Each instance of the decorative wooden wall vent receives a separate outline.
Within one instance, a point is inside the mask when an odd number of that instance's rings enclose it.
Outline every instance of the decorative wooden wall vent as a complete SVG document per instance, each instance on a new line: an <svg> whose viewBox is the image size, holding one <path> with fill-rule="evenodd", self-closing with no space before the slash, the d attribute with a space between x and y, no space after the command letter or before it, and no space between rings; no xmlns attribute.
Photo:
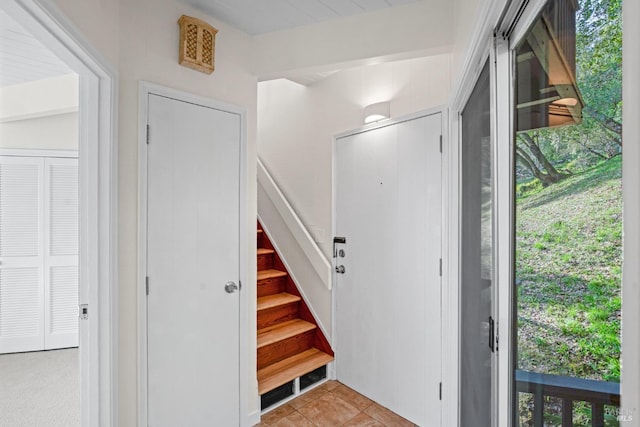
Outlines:
<svg viewBox="0 0 640 427"><path fill-rule="evenodd" d="M178 21L180 28L180 41L179 64L205 73L210 74L214 71L215 39L218 30L205 22L196 18L182 15Z"/></svg>

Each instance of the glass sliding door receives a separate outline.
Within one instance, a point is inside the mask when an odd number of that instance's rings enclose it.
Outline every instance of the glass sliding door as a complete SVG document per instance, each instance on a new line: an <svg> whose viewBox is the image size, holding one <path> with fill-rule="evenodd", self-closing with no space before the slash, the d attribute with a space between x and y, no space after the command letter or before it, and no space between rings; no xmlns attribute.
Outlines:
<svg viewBox="0 0 640 427"><path fill-rule="evenodd" d="M514 232L515 261L512 287L515 298L514 387L513 409L516 425L524 427L617 426L624 417L619 408L622 239L621 141L621 0L550 0L537 12L537 16L518 40L511 40L514 95L512 109L514 121L512 148L515 157L514 174L515 219Z"/></svg>
<svg viewBox="0 0 640 427"><path fill-rule="evenodd" d="M460 426L489 427L492 423L492 372L494 344L494 323L492 318L493 300L493 194L492 179L493 157L491 127L490 67L488 60L479 77L475 87L461 115L461 207L460 212L461 238L460 341Z"/></svg>

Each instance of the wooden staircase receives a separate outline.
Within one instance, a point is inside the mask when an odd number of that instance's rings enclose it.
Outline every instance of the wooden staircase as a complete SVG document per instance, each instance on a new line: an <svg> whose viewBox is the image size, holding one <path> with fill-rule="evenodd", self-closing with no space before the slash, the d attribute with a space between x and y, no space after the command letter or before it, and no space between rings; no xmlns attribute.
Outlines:
<svg viewBox="0 0 640 427"><path fill-rule="evenodd" d="M257 237L257 372L259 388L259 394L263 395L306 374L326 365L333 360L333 352L331 348L301 296L296 286L260 224L258 222Z"/></svg>

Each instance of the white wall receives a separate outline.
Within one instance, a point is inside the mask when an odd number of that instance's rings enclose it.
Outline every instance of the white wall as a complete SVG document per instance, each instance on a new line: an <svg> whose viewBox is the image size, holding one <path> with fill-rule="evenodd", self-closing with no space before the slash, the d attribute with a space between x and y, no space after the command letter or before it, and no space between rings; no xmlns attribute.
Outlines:
<svg viewBox="0 0 640 427"><path fill-rule="evenodd" d="M119 187L119 335L119 426L133 426L137 424L138 411L137 402L137 287L138 155L138 81L144 80L244 107L248 110L248 161L247 166L249 231L255 229L256 207L256 160L256 78L252 75L250 63L253 57L253 39L225 24L174 0L128 0L119 2L114 0L53 0L57 5L102 57L106 58L119 73L119 171L118 175ZM219 30L216 40L216 71L210 76L178 65L179 17L183 14L195 16L208 22ZM250 269L248 290L251 303L249 324L254 328L250 333L249 360L250 412L259 410L255 366L255 285L255 269ZM255 265L255 233L250 233L249 250L249 265Z"/></svg>
<svg viewBox="0 0 640 427"><path fill-rule="evenodd" d="M119 14L120 0L44 0L56 5L60 9L81 35L85 37L100 56L105 59L116 69L118 65L119 40L118 36L119 30L118 22Z"/></svg>
<svg viewBox="0 0 640 427"><path fill-rule="evenodd" d="M78 76L74 74L61 76L8 86L0 88L0 122L40 117L77 111L78 107L78 95L79 89Z"/></svg>
<svg viewBox="0 0 640 427"><path fill-rule="evenodd" d="M78 76L74 74L61 76L8 86L0 88L0 148L29 149L78 150L78 93L79 89Z"/></svg>
<svg viewBox="0 0 640 427"><path fill-rule="evenodd" d="M7 149L32 149L55 150L78 150L78 113L66 113L57 115L0 123L0 148Z"/></svg>
<svg viewBox="0 0 640 427"><path fill-rule="evenodd" d="M471 42L470 38L474 29L477 24L478 12L481 0L453 0L453 21L452 32L451 65L452 81L455 82L455 79L463 64L469 46Z"/></svg>
<svg viewBox="0 0 640 427"><path fill-rule="evenodd" d="M331 193L332 167L332 139L335 134L363 126L363 108L369 104L382 101L391 101L391 116L395 117L444 104L449 94L450 86L449 55L440 55L431 57L407 60L344 70L308 87L283 79L258 83L258 154L293 207L312 234L327 257L331 255L331 229L332 207Z"/></svg>

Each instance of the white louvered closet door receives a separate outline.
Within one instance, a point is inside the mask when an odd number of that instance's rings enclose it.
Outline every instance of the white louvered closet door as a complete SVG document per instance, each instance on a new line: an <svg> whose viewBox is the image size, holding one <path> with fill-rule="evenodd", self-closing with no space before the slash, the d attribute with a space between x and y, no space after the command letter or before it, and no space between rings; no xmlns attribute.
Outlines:
<svg viewBox="0 0 640 427"><path fill-rule="evenodd" d="M0 353L32 351L78 346L78 274L79 270L78 247L78 160L70 158L53 158L0 156Z"/></svg>
<svg viewBox="0 0 640 427"><path fill-rule="evenodd" d="M44 301L43 284L44 280L43 261L44 246L43 241L43 209L44 205L43 188L44 158L0 157L0 353L41 350L44 344Z"/></svg>
<svg viewBox="0 0 640 427"><path fill-rule="evenodd" d="M78 160L73 158L46 158L45 162L44 245L44 292L45 302L44 325L44 348L49 349L78 346L78 303L79 267L78 250L79 242L78 217L79 213L78 198Z"/></svg>

